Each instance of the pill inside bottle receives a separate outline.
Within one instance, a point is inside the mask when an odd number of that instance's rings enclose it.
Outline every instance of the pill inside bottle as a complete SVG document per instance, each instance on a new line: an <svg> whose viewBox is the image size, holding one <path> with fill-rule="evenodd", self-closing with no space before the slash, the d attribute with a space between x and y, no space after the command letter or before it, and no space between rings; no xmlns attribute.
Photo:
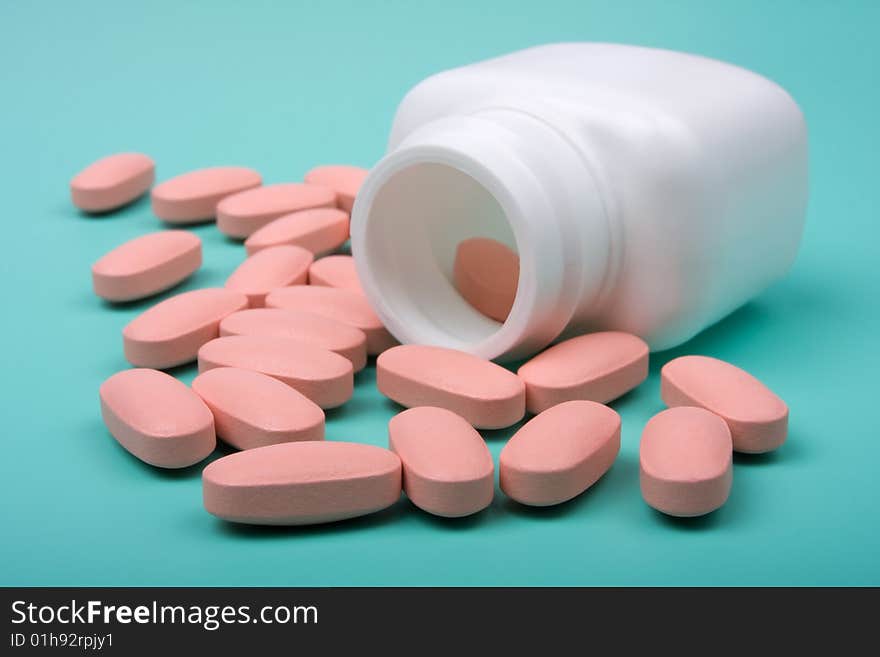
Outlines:
<svg viewBox="0 0 880 657"><path fill-rule="evenodd" d="M382 218L382 229L365 236L370 242L372 268L384 266L406 272L406 276L394 276L387 272L373 272L382 280L383 296L406 299L411 312L407 314L407 323L422 342L466 348L496 334L502 327L517 297L519 262L517 241L510 223L496 198L474 178L455 168L435 163L423 163L401 171L385 184L373 201L375 215ZM419 201L420 222L409 221L412 202L401 202L413 187L413 178L430 180L430 198L424 198L425 185L418 186L423 197ZM390 243L381 238L387 231L398 236ZM398 248L405 242L407 249Z"/></svg>

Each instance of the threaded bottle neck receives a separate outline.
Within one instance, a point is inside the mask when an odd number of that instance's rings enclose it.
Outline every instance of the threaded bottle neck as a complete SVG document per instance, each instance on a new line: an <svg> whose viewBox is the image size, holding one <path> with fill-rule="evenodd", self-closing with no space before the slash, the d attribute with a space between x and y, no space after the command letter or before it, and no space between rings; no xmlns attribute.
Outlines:
<svg viewBox="0 0 880 657"><path fill-rule="evenodd" d="M592 192L589 174L568 142L538 118L507 110L487 109L471 115L452 116L426 124L408 136L373 169L359 192L352 216L352 250L365 292L388 329L402 342L443 345L489 358L512 359L528 356L547 345L565 328L584 295L597 295L607 266L607 246L603 252L604 235L595 233L595 226L604 226L604 218L591 218L586 198ZM506 322L498 323L473 309L452 286L452 267L457 243L472 237L489 237L506 243L519 253L520 271L516 299Z"/></svg>

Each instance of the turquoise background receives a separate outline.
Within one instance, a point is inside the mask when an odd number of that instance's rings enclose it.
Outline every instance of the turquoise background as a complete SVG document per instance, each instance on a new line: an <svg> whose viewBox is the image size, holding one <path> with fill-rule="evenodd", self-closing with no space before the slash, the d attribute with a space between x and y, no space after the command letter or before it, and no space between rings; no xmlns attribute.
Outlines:
<svg viewBox="0 0 880 657"><path fill-rule="evenodd" d="M17 585L880 584L878 374L880 218L877 211L880 2L439 2L12 2L0 2L0 181L5 242L2 266L2 407L0 584ZM614 405L623 417L623 447L613 470L587 494L558 508L534 510L516 506L499 493L490 509L470 519L444 521L419 512L405 498L385 513L333 525L289 530L228 526L203 512L199 466L180 472L162 472L139 463L114 443L100 420L97 391L102 380L123 367L120 331L148 302L112 308L91 293L89 265L122 241L161 227L145 199L108 217L88 217L77 213L68 200L68 181L80 168L106 153L138 149L156 158L160 180L208 164L239 164L257 167L269 183L297 179L316 163L347 162L368 166L380 157L396 104L409 87L430 73L532 45L563 40L607 40L685 50L720 58L763 73L788 88L805 111L811 134L812 193L803 249L791 274L759 298L678 350L654 355L650 379ZM733 494L723 509L701 520L675 521L653 512L641 499L638 484L638 443L642 425L660 408L657 371L667 359L687 352L725 358L754 372L787 400L791 409L790 440L776 454L736 458ZM376 393L372 367L358 376L355 400L329 417L327 437L386 445L386 423L397 409ZM205 267L176 291L220 284L243 257L243 250L207 225L195 229L205 245ZM485 432L495 457L511 431ZM175 372L189 382L195 368Z"/></svg>

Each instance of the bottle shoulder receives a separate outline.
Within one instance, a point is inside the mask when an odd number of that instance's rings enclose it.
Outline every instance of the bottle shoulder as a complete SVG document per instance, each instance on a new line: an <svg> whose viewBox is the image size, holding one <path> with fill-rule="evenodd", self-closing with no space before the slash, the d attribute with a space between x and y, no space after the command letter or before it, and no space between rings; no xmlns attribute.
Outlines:
<svg viewBox="0 0 880 657"><path fill-rule="evenodd" d="M596 121L611 128L643 125L687 127L694 135L709 140L720 132L745 123L758 105L780 123L803 125L803 116L790 96L776 84L759 75L733 65L704 57L671 51L615 44L591 43L565 43L535 47L433 75L415 86L401 102L394 122L390 144L392 148L414 129L429 121L454 114L474 112L486 107L514 108L537 101L564 106L568 113L584 121ZM642 131L639 138L650 138L651 131ZM633 133L625 129L620 135L625 138Z"/></svg>

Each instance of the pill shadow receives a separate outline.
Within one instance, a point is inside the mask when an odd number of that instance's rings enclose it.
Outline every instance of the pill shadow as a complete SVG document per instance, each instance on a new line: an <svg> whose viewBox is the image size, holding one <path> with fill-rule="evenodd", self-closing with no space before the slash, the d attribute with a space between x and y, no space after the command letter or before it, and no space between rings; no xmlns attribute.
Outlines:
<svg viewBox="0 0 880 657"><path fill-rule="evenodd" d="M149 465L132 456L138 463L158 478L164 480L199 479L205 467L215 460L222 457L222 453L215 451L203 460L193 465L184 468L172 469L162 468Z"/></svg>
<svg viewBox="0 0 880 657"><path fill-rule="evenodd" d="M781 463L788 463L801 460L804 456L805 452L804 447L804 441L795 439L793 439L790 435L780 447L773 451L759 454L753 454L734 452L733 457L734 467L741 466L749 468L756 467L767 467Z"/></svg>
<svg viewBox="0 0 880 657"><path fill-rule="evenodd" d="M245 238L240 238L231 236L224 233L223 236L223 243L229 245L243 247ZM215 223L216 219L212 218L203 222L199 222L199 224L193 224L199 226L212 223Z"/></svg>
<svg viewBox="0 0 880 657"><path fill-rule="evenodd" d="M402 502L409 506L415 521L436 530L454 532L467 531L485 527L488 523L498 519L500 514L499 495L496 490L495 497L490 505L476 513L460 517L445 517L432 514L416 507L405 495Z"/></svg>
<svg viewBox="0 0 880 657"><path fill-rule="evenodd" d="M150 193L148 191L137 198L121 206L112 209L101 211L86 211L75 207L75 213L79 219L86 220L102 220L120 217L128 215L128 211L138 209L149 208L150 204Z"/></svg>
<svg viewBox="0 0 880 657"><path fill-rule="evenodd" d="M649 368L650 375L658 375L663 366L669 361L680 356L692 354L710 354L718 352L717 345L728 343L732 336L742 338L754 332L771 323L772 317L764 305L755 300L744 305L729 315L702 331L686 342L674 348L651 353Z"/></svg>
<svg viewBox="0 0 880 657"><path fill-rule="evenodd" d="M197 271L173 286L160 291L154 294L129 301L110 301L97 297L93 292L86 297L92 304L96 298L102 309L111 312L121 312L142 311L172 296L185 292L215 286L217 278L215 271L209 266L202 265Z"/></svg>
<svg viewBox="0 0 880 657"><path fill-rule="evenodd" d="M522 365L526 363L530 359L526 358L512 361L500 362L495 363L501 366L515 374Z"/></svg>
<svg viewBox="0 0 880 657"><path fill-rule="evenodd" d="M506 442L525 424L534 416L527 414L524 418L511 426L499 429L483 429L479 430L480 434L486 442L490 443L495 442Z"/></svg>
<svg viewBox="0 0 880 657"><path fill-rule="evenodd" d="M356 393L350 399L340 406L329 409L324 409L325 421L339 421L347 419L367 413L374 405L373 400L368 399L363 396Z"/></svg>
<svg viewBox="0 0 880 657"><path fill-rule="evenodd" d="M394 401L389 398L383 396L383 397L380 403L384 409L390 412L395 415L404 411L408 408Z"/></svg>
<svg viewBox="0 0 880 657"><path fill-rule="evenodd" d="M398 521L410 512L408 501L402 497L396 503L381 511L363 516L334 522L310 525L251 525L226 521L218 518L214 518L214 525L221 534L235 538L261 540L267 540L290 537L321 536L368 530Z"/></svg>
<svg viewBox="0 0 880 657"><path fill-rule="evenodd" d="M638 480L638 463L624 455L620 454L610 470L606 473L586 491L568 501L555 505L542 507L525 505L505 496L502 505L504 510L518 517L546 520L550 520L576 513L583 513L593 505L602 505L608 496L625 495L631 490L632 482ZM599 498L598 502L594 501Z"/></svg>
<svg viewBox="0 0 880 657"><path fill-rule="evenodd" d="M647 380L630 390L606 404L619 413L621 413L621 408L640 403L644 400L651 399L655 399L658 395L658 391L653 388L653 386L645 385L648 381ZM662 403L659 403L657 412L666 408Z"/></svg>
<svg viewBox="0 0 880 657"><path fill-rule="evenodd" d="M184 223L177 223L166 221L156 216L161 228L167 230L191 230L197 232L207 230L211 226L216 224L216 217L213 216L208 218ZM243 240L239 239L236 243L242 244Z"/></svg>
<svg viewBox="0 0 880 657"><path fill-rule="evenodd" d="M668 515L646 505L647 511L652 517L655 523L667 528L680 531L706 531L724 524L724 518L727 505L723 506L719 509L705 515L692 517L678 517Z"/></svg>
<svg viewBox="0 0 880 657"><path fill-rule="evenodd" d="M104 432L106 439L111 442L116 451L120 454L120 458L125 459L137 469L149 476L164 480L180 480L200 477L205 467L215 460L235 451L231 448L218 442L218 447L202 461L183 468L165 468L152 465L143 461L128 451L105 428Z"/></svg>
<svg viewBox="0 0 880 657"><path fill-rule="evenodd" d="M677 517L660 512L643 502L644 513L654 525L667 529L685 532L692 532L709 531L715 529L727 529L739 523L750 515L749 506L752 496L744 486L743 482L738 482L734 473L734 484L731 490L729 498L723 506L705 515L690 517Z"/></svg>
<svg viewBox="0 0 880 657"><path fill-rule="evenodd" d="M110 301L103 298L99 299L102 309L113 312L121 311L125 312L142 310L158 302L163 293L171 290L166 290L149 296L129 301Z"/></svg>
<svg viewBox="0 0 880 657"><path fill-rule="evenodd" d="M172 367L162 369L163 372L178 379L190 379L199 373L198 368L197 361L193 361Z"/></svg>
<svg viewBox="0 0 880 657"><path fill-rule="evenodd" d="M375 386L375 376L376 378L375 363L374 359L372 362L368 360L365 366L361 370L354 372L354 384L356 389L364 387L371 387Z"/></svg>

